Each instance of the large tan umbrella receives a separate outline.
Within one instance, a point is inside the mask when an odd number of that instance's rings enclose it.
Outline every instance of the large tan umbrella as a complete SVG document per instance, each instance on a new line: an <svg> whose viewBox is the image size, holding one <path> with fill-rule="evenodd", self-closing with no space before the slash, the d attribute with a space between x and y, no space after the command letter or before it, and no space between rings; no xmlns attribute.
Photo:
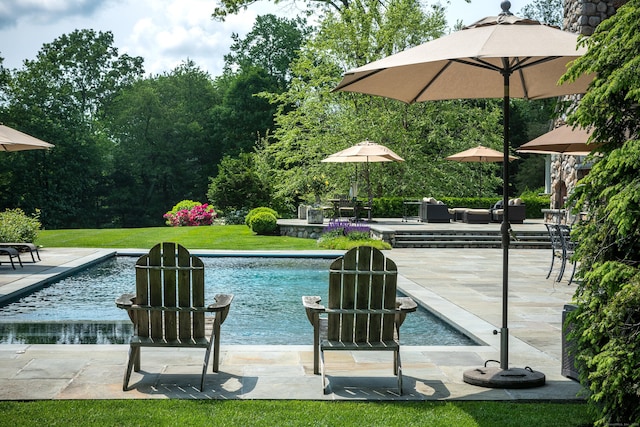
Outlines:
<svg viewBox="0 0 640 427"><path fill-rule="evenodd" d="M483 19L457 32L347 72L335 90L355 92L384 96L410 103L422 101L464 98L503 98L503 151L504 155L503 190L504 219L501 227L503 254L502 283L502 314L500 368L481 368L464 372L464 380L469 383L491 387L525 387L542 385L545 381L544 374L526 369L510 368L508 358L508 258L510 234L508 207L509 169L508 165L509 141L509 101L511 97L537 99L585 92L591 80L591 76L584 76L575 82L559 85L558 80L565 73L569 63L585 53L587 48L577 48L578 36L534 21L513 16L509 11L510 2L502 1L502 14Z"/></svg>
<svg viewBox="0 0 640 427"><path fill-rule="evenodd" d="M477 146L449 156L444 159L448 160L462 162L489 163L504 162L504 155L502 152L480 145ZM482 173L479 171L479 196L482 197ZM510 155L508 160L512 161L518 158Z"/></svg>
<svg viewBox="0 0 640 427"><path fill-rule="evenodd" d="M384 162L401 162L405 160L387 147L383 145L370 141L363 141L353 146L335 153L322 160L322 162L347 163L366 163L365 175L366 175L368 198L368 218L370 222L372 218L372 207L373 197L370 182L369 167L369 163Z"/></svg>
<svg viewBox="0 0 640 427"><path fill-rule="evenodd" d="M17 151L41 149L47 149L55 146L12 128L4 125L0 125L0 151Z"/></svg>

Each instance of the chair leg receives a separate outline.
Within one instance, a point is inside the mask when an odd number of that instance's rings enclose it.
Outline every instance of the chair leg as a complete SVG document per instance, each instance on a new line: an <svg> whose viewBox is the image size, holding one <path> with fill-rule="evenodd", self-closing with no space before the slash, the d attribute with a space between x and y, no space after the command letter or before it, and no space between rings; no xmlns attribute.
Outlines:
<svg viewBox="0 0 640 427"><path fill-rule="evenodd" d="M139 357L140 347L130 346L127 365L123 381L123 391L127 391L131 373L136 360L139 362ZM136 370L137 371L139 370L139 366Z"/></svg>
<svg viewBox="0 0 640 427"><path fill-rule="evenodd" d="M562 279L566 265L567 259L567 255L565 251L562 252L562 257L561 261L560 270L556 279L556 282L560 282Z"/></svg>
<svg viewBox="0 0 640 427"><path fill-rule="evenodd" d="M325 370L324 351L320 349L320 355L321 375L323 394L327 394L326 384L325 379Z"/></svg>
<svg viewBox="0 0 640 427"><path fill-rule="evenodd" d="M553 269L555 258L556 256L555 251L556 250L552 249L552 253L551 264L547 275L546 278L547 279L549 278Z"/></svg>
<svg viewBox="0 0 640 427"><path fill-rule="evenodd" d="M395 362L394 360L395 369L397 377L398 385L398 396L402 396L403 392L402 375L402 369L401 364L400 353L399 349L395 351Z"/></svg>
<svg viewBox="0 0 640 427"><path fill-rule="evenodd" d="M576 263L575 261L571 264L573 264L572 272L568 282L568 286L569 285L571 284L575 273L576 267Z"/></svg>
<svg viewBox="0 0 640 427"><path fill-rule="evenodd" d="M212 334L211 341L213 341L213 361L212 372L218 372L219 368L220 341L220 329L221 325L220 320L217 313L213 323L213 329Z"/></svg>

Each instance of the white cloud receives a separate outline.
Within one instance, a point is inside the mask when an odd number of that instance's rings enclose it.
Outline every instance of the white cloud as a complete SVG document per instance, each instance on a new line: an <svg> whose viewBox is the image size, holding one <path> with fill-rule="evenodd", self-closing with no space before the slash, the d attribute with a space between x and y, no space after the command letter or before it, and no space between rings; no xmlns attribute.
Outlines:
<svg viewBox="0 0 640 427"><path fill-rule="evenodd" d="M0 4L0 28L12 27L22 22L29 22L41 24L51 24L72 16L91 16L103 7L107 5L119 1L117 0L2 0Z"/></svg>

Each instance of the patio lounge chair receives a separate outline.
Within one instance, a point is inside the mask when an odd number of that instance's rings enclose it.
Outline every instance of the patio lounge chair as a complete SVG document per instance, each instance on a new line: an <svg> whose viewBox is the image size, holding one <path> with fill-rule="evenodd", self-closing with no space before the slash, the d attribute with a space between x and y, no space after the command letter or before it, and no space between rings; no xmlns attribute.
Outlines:
<svg viewBox="0 0 640 427"><path fill-rule="evenodd" d="M35 264L36 260L34 254L35 253L39 262L41 259L38 250L37 246L32 243L16 242L6 242L4 243L0 243L0 249L8 247L13 248L21 252L29 252L33 261Z"/></svg>
<svg viewBox="0 0 640 427"><path fill-rule="evenodd" d="M18 261L20 266L23 267L22 262L19 255L19 252L15 249L11 247L0 247L0 255L6 255L10 258L9 259L11 265L14 270L16 269L14 261L14 258L17 258ZM0 262L1 266L2 262Z"/></svg>
<svg viewBox="0 0 640 427"><path fill-rule="evenodd" d="M377 249L365 245L352 249L332 262L330 269L328 301L327 307L320 304L321 298L317 296L303 296L302 300L308 318L313 326L314 342L314 375L321 371L323 392L326 392L324 351L392 351L394 355L393 372L397 377L398 393L402 395L402 376L400 356L399 329L405 319L407 313L415 311L418 307L410 297L396 297L397 268L394 262L386 257Z"/></svg>
<svg viewBox="0 0 640 427"><path fill-rule="evenodd" d="M147 255L141 256L136 263L136 294L124 294L115 301L117 306L128 311L129 316L134 324L134 334L131 339L127 366L124 377L123 390L127 390L132 368L137 372L140 370L140 347L186 347L206 349L199 391L203 391L206 373L213 344L213 371L217 373L219 363L220 327L227 315L233 298L233 294L216 294L214 304L206 305L204 290L204 265L198 257L191 255L182 245L165 242L154 246ZM210 339L205 334L205 313L215 313Z"/></svg>
<svg viewBox="0 0 640 427"><path fill-rule="evenodd" d="M425 198L419 206L419 214L421 222L434 223L449 223L454 217L449 211L447 205L432 198Z"/></svg>

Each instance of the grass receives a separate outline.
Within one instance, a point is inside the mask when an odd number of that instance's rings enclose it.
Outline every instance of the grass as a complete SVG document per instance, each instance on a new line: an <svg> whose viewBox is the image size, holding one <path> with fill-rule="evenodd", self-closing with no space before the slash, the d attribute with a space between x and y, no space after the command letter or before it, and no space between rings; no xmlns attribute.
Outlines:
<svg viewBox="0 0 640 427"><path fill-rule="evenodd" d="M0 402L1 424L14 427L35 425L96 426L134 425L139 426L207 425L216 426L348 426L356 425L371 426L454 426L459 427L494 426L586 426L592 423L585 404L477 402L368 402L258 401L130 400L101 401L89 400L62 401Z"/></svg>
<svg viewBox="0 0 640 427"><path fill-rule="evenodd" d="M593 421L585 403L556 403L540 402L522 403L491 401L483 402L460 401L440 402L382 402L266 401L138 400L74 400L54 401L0 402L0 426L62 425L69 426L137 425L142 426L188 425L241 426L323 426L327 425L442 426L589 426ZM41 232L37 244L49 247L148 248L161 241L174 241L194 249L259 250L290 250L319 249L315 240L275 236L256 236L244 225L228 226L86 230L47 230Z"/></svg>
<svg viewBox="0 0 640 427"><path fill-rule="evenodd" d="M37 244L46 247L87 247L110 248L149 248L160 242L165 241L177 242L190 249L252 250L309 250L318 249L316 241L312 239L305 239L282 236L256 236L246 225L226 225L224 226L196 227L158 227L123 229L98 229L44 230L39 233Z"/></svg>

